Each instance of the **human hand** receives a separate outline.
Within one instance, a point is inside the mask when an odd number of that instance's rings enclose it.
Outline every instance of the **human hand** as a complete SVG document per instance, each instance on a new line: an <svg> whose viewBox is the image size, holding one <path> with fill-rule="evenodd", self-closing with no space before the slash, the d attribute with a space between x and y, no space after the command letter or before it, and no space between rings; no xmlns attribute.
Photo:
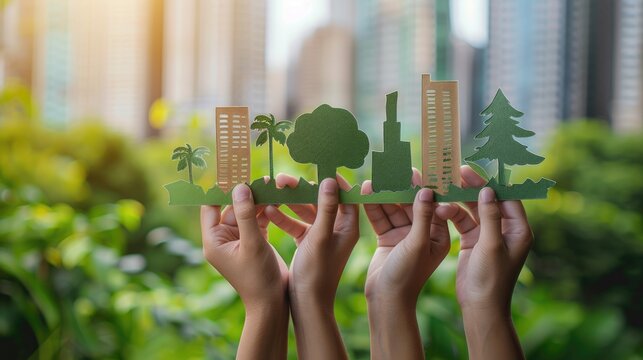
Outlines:
<svg viewBox="0 0 643 360"><path fill-rule="evenodd" d="M297 245L297 249L292 261L289 276L289 292L293 319L300 358L336 359L347 358L334 316L334 300L341 275L352 251L359 237L359 211L356 205L339 204L338 185L345 190L350 190L350 185L340 175L336 179L324 179L320 185L317 206L306 204L287 205L290 209L298 215L301 220L295 219L285 214L274 205L266 206L265 213L270 221L293 237ZM277 187L296 187L298 182L297 178L280 173L276 178Z"/></svg>
<svg viewBox="0 0 643 360"><path fill-rule="evenodd" d="M377 236L378 246L369 266L365 288L365 294L369 301L383 300L390 301L401 301L415 310L415 303L425 282L446 256L450 247L450 237L446 221L432 215L438 205L433 201L433 192L429 189L423 189L417 194L413 204L363 204L366 214ZM366 180L362 186L362 194L369 194L373 192L371 180ZM413 186L421 185L421 175L417 169L413 169Z"/></svg>
<svg viewBox="0 0 643 360"><path fill-rule="evenodd" d="M433 192L429 189L422 189L418 193L413 204L363 204L366 214L377 236L378 246L369 266L365 289L365 294L367 299L371 341L371 359L424 359L424 354L415 312L419 293L429 277L443 260L450 249L450 237L446 221L433 215L437 205L433 200ZM413 169L413 185L421 185L421 175L417 169ZM362 194L372 193L372 183L366 180L362 186Z"/></svg>
<svg viewBox="0 0 643 360"><path fill-rule="evenodd" d="M485 188L480 192L478 202L465 203L469 211L456 204L450 204L437 209L436 214L443 219L450 219L461 234L460 249L456 279L456 292L463 314L465 330L471 359L518 359L524 357L511 318L510 308L512 293L518 277L529 251L533 238L522 203L518 201L497 201L493 189ZM481 187L486 182L468 166L463 166L461 170L463 187Z"/></svg>
<svg viewBox="0 0 643 360"><path fill-rule="evenodd" d="M488 309L508 311L514 286L530 249L533 238L526 216L525 210L520 201L497 201L493 189L485 187L480 193L478 203L466 203L469 211L454 203L439 208L436 213L441 219L450 219L461 234L460 244L461 246L457 271L456 288L458 301L463 309ZM485 181L468 166L463 166L461 171L464 187L477 187L485 185Z"/></svg>
<svg viewBox="0 0 643 360"><path fill-rule="evenodd" d="M237 359L254 359L263 357L274 359L286 357L288 318L289 313L287 299L288 269L284 261L267 241L267 226L269 222L264 212L264 208L255 206L250 188L244 184L235 186L232 194L233 205L225 208L222 214L219 206L201 206L201 220L203 249L206 260L219 271L238 292L246 308L246 317L238 351Z"/></svg>

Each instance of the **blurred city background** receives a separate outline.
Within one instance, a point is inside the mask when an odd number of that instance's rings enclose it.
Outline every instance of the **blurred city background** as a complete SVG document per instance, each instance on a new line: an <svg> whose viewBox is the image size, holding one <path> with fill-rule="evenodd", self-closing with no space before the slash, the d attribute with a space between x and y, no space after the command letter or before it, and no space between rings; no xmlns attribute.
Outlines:
<svg viewBox="0 0 643 360"><path fill-rule="evenodd" d="M521 126L537 132L528 145L547 158L540 166L512 171L514 179L545 176L558 181L547 200L526 202L537 242L517 285L513 307L514 319L528 359L643 359L643 180L643 0L0 0L0 351L9 358L200 358L227 359L233 357L243 323L243 307L232 288L201 258L198 208L169 207L162 185L184 176L170 159L171 149L185 143L214 149L214 106L249 105L251 116L271 112L278 119L293 119L323 103L352 110L371 139L372 149L380 148L386 93L399 89L398 118L402 123L402 139L413 141L413 164L420 168L419 147L421 74L429 72L434 80L458 80L463 154L468 155L483 121L479 114L500 87L515 107L525 113ZM466 345L454 290L458 240L455 233L452 252L429 282L417 307L427 358L467 359ZM336 315L351 358L368 358L369 337L363 288L366 269L375 245L369 225L362 218L362 238L351 257L337 295ZM276 172L292 172L314 180L314 168L291 162L284 147L275 145ZM295 246L279 229L271 227L270 240L288 262ZM268 173L266 148L253 149L252 179ZM195 169L196 182L208 189L216 179L213 153L205 170ZM354 184L370 177L367 167L343 174ZM291 332L290 358L296 354Z"/></svg>

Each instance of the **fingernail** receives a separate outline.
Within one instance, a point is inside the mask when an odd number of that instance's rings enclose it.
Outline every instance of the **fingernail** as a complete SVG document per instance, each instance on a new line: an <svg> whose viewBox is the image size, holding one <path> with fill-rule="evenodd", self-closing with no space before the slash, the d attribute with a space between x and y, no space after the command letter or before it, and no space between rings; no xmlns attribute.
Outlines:
<svg viewBox="0 0 643 360"><path fill-rule="evenodd" d="M480 199L479 197L480 202L485 203L490 203L495 201L495 193L492 188L486 187L481 190L480 195Z"/></svg>
<svg viewBox="0 0 643 360"><path fill-rule="evenodd" d="M321 189L323 193L328 194L335 194L337 191L337 183L334 179L328 178L322 181L321 185Z"/></svg>
<svg viewBox="0 0 643 360"><path fill-rule="evenodd" d="M236 202L241 202L246 200L250 198L251 194L250 189L245 185L244 184L240 184L235 187L233 191L233 200Z"/></svg>
<svg viewBox="0 0 643 360"><path fill-rule="evenodd" d="M429 189L421 189L419 193L419 200L425 202L432 202L433 200L433 191Z"/></svg>

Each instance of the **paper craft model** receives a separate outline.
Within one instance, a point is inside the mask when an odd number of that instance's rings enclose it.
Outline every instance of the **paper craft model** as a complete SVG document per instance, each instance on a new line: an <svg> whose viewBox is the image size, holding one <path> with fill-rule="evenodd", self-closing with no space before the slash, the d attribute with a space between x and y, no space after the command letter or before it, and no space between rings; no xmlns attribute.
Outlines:
<svg viewBox="0 0 643 360"><path fill-rule="evenodd" d="M248 107L216 107L216 129L217 183L206 192L192 181L192 164L202 169L207 165L202 157L210 153L206 147L192 148L189 144L175 149L171 159L179 161L177 171L189 168L189 182L180 180L165 186L169 193L171 205L230 205L232 188L239 183L249 183L257 204L271 204L316 203L319 183L325 178L334 177L338 167L360 168L368 155L370 146L368 136L359 129L357 120L349 111L324 104L309 113L302 114L293 122L285 120L277 121L272 114L257 116L250 125ZM460 188L460 139L458 105L458 85L456 81L432 81L429 74L422 75L422 186L434 189L436 200L444 202L475 201L481 188ZM520 128L518 119L524 114L514 108L499 89L492 102L482 112L485 127L475 138L488 140L466 159L488 182L485 186L493 188L499 200L546 198L548 189L554 185L554 181L542 178L537 182L528 180L522 184L510 184L510 171L506 166L539 164L544 158L532 153L516 139L534 136L534 132ZM342 203L411 203L421 187L412 185L410 142L401 140L401 124L397 119L397 91L386 95L386 118L383 124L383 149L372 153L372 168L373 194L361 195L359 186L355 186L349 191L340 190L339 196ZM297 187L278 189L274 183L273 142L287 146L292 159L299 163L315 165L317 169L317 185L301 178ZM259 132L255 146L269 145L269 180L257 179L250 183L250 162L251 130ZM475 161L485 159L497 162L497 175L490 178Z"/></svg>

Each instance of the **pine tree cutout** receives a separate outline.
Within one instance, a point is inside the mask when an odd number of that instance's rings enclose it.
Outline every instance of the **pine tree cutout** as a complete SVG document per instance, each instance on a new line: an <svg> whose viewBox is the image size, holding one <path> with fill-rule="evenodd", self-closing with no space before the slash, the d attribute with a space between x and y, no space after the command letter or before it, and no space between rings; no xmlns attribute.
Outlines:
<svg viewBox="0 0 643 360"><path fill-rule="evenodd" d="M496 160L498 164L498 171L497 180L500 185L506 185L508 181L505 176L505 165L533 165L541 163L544 159L543 157L536 155L527 150L527 146L518 142L513 138L526 138L535 135L533 131L526 130L518 126L519 122L513 118L523 117L523 113L513 108L501 90L499 89L490 105L481 112L481 116L489 116L484 122L485 127L479 134L475 136L476 139L489 138L483 146L476 148L476 152L472 155L466 158L467 161L474 161L483 159Z"/></svg>

